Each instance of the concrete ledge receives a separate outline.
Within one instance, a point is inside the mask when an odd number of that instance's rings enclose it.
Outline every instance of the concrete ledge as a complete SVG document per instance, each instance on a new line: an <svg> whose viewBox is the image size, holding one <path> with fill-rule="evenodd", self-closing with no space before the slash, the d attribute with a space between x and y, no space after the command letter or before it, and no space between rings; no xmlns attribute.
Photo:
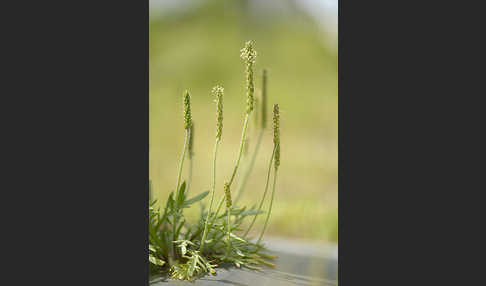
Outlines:
<svg viewBox="0 0 486 286"><path fill-rule="evenodd" d="M337 245L333 244L318 244L284 239L272 237L265 238L265 243L270 250L268 253L279 257L274 261L276 268L266 268L262 271L255 271L244 268L238 268L234 267L226 268L217 268L218 276L206 276L198 280L194 283L169 279L155 282L151 286L194 285L225 285L248 286L280 285L284 286L291 285L320 285L333 286L337 285L337 279L338 261L337 257L338 251Z"/></svg>

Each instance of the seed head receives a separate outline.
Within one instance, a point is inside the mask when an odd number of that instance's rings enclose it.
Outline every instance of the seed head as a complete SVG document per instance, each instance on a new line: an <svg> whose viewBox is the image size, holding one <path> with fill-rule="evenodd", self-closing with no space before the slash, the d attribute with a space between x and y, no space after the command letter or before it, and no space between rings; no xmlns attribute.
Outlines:
<svg viewBox="0 0 486 286"><path fill-rule="evenodd" d="M253 41L246 41L244 48L239 51L241 52L240 57L244 60L245 64L246 71L247 97L247 111L248 115L254 108L253 98L254 94L254 90L253 67L254 63L255 65L257 53L253 48Z"/></svg>
<svg viewBox="0 0 486 286"><path fill-rule="evenodd" d="M222 131L223 125L223 100L224 88L218 85L212 89L212 94L216 97L217 111L217 122L216 139L221 140Z"/></svg>
<svg viewBox="0 0 486 286"><path fill-rule="evenodd" d="M279 108L278 104L274 104L273 115L273 120L274 138L273 138L275 149L275 164L274 162L275 169L279 169L278 168L280 164L280 133L279 122L280 118L279 113Z"/></svg>
<svg viewBox="0 0 486 286"><path fill-rule="evenodd" d="M230 208L232 204L231 194L230 191L230 187L228 182L225 182L224 187L224 191L226 200L226 204L227 208Z"/></svg>
<svg viewBox="0 0 486 286"><path fill-rule="evenodd" d="M189 130L192 124L192 120L190 102L190 96L188 91L186 90L183 97L184 115L184 129Z"/></svg>
<svg viewBox="0 0 486 286"><path fill-rule="evenodd" d="M253 41L247 41L245 44L244 48L243 48L239 51L241 52L240 57L248 64L254 64L256 60L257 53L254 49L253 47L254 43Z"/></svg>

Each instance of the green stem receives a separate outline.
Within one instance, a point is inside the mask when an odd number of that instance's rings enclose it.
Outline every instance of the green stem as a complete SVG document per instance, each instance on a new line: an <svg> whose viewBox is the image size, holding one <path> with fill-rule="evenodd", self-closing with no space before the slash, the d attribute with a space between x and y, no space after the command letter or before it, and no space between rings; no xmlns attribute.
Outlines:
<svg viewBox="0 0 486 286"><path fill-rule="evenodd" d="M229 182L229 186L231 186L237 172L240 162L244 147L249 118L249 113L247 113L245 117L244 126L240 143L239 152L237 158L235 167L232 174L231 178Z"/></svg>
<svg viewBox="0 0 486 286"><path fill-rule="evenodd" d="M228 207L227 210L227 216L228 234L228 241L227 252L227 256L229 256L231 248L231 223L230 219L231 213L231 207Z"/></svg>
<svg viewBox="0 0 486 286"><path fill-rule="evenodd" d="M177 182L176 187L176 203L180 195L179 191L184 161L186 152L188 145L188 141L190 134L190 130L186 128L186 131L183 150L182 153L179 166ZM179 210L177 204L177 203L175 205L173 220L173 241L177 240L176 234L177 222L178 224L177 218ZM176 249L175 245L172 245L172 252L174 259L176 256Z"/></svg>
<svg viewBox="0 0 486 286"><path fill-rule="evenodd" d="M223 204L225 200L225 196L223 195L220 201L219 200L218 206L214 215L211 221L210 225L213 225L216 219Z"/></svg>
<svg viewBox="0 0 486 286"><path fill-rule="evenodd" d="M212 209L212 207L214 199L216 180L216 169L217 153L220 140L216 138L215 148L214 146L213 166L213 173L212 188L211 193L212 191L210 204L208 212L206 219L204 230L202 238L200 247L200 251L202 252L205 242L207 236L209 219Z"/></svg>
<svg viewBox="0 0 486 286"><path fill-rule="evenodd" d="M237 158L235 167L233 171L232 176L229 182L229 187L230 187L234 179L240 163L241 156L243 152L246 135L248 124L249 116L251 112L245 115L244 127L243 128L239 151ZM219 201L217 209L215 214L212 220L211 221L210 225L213 225L218 215L223 203L225 199L224 193L223 195L220 201Z"/></svg>
<svg viewBox="0 0 486 286"><path fill-rule="evenodd" d="M184 145L181 157L179 166L177 182L176 187L177 198L179 196L179 192L180 184L182 173L185 156L187 150L189 135L190 137L190 130L188 129L186 129L185 139L184 141Z"/></svg>
<svg viewBox="0 0 486 286"><path fill-rule="evenodd" d="M275 188L277 176L277 172L278 170L276 167L274 170L274 179L273 184L272 195L270 203L269 209L265 222L264 227L257 242L257 245L259 245L264 234L264 233L266 230L269 218L270 218L273 203L275 192Z"/></svg>
<svg viewBox="0 0 486 286"><path fill-rule="evenodd" d="M275 152L276 148L274 147L269 165L268 169L267 176L264 193L257 212L254 217L252 222L249 227L245 233L243 237L245 238L253 226L257 218L258 214L261 210L267 193L269 180L271 172L271 169Z"/></svg>
<svg viewBox="0 0 486 286"><path fill-rule="evenodd" d="M236 205L242 195L249 177L254 167L254 166L260 147L264 133L264 129L262 129L259 134L258 137L256 146L251 159L250 164L244 175L240 186L237 192L237 193L236 197L234 201L235 205Z"/></svg>

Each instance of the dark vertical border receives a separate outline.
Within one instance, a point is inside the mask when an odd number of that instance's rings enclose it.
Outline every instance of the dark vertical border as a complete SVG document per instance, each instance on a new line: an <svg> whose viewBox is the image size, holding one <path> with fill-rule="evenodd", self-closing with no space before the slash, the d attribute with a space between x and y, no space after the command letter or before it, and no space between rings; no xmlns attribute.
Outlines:
<svg viewBox="0 0 486 286"><path fill-rule="evenodd" d="M342 137L343 104L341 97L343 96L342 89L343 88L342 81L342 71L343 67L342 64L344 48L343 43L343 23L342 10L343 2L342 0L338 0L338 281L342 286L343 276L343 260L345 256L343 253L344 249L343 248L344 241L343 236L343 231L344 223L343 218L344 216L342 206L343 208L343 177L344 173L343 156L343 135Z"/></svg>
<svg viewBox="0 0 486 286"><path fill-rule="evenodd" d="M339 1L339 62L338 66L339 86L339 199L339 286L368 284L380 285L391 271L389 268L394 261L390 254L394 251L387 231L391 229L391 224L385 220L393 217L393 212L389 211L389 202L382 202L395 191L394 185L388 182L390 172L393 168L389 161L395 154L393 149L387 149L391 146L382 142L391 142L387 136L394 132L390 125L394 119L386 114L391 110L384 104L390 102L392 89L385 88L390 71L391 58L385 56L390 52L382 47L391 47L383 42L392 38L388 33L384 39L382 32L386 22L380 17L389 17L381 13L383 5L373 1L359 2Z"/></svg>
<svg viewBox="0 0 486 286"><path fill-rule="evenodd" d="M2 257L5 267L1 277L2 285L44 284L49 285L148 285L147 249L148 161L148 20L149 14L148 0L132 1L50 1L13 3L16 7L2 7L2 12L12 19L2 18L9 32L2 34L3 55L2 66L8 72L2 83L2 106L2 122L9 127L2 129L2 162L6 171L2 177L1 217L9 223L2 223Z"/></svg>
<svg viewBox="0 0 486 286"><path fill-rule="evenodd" d="M450 237L467 236L462 232L456 232L453 221L458 221L457 198L464 188L454 188L449 202L446 194L457 173L449 170L455 165L449 161L451 150L466 150L457 146L443 147L455 138L466 141L452 130L453 126L465 126L470 123L458 124L457 106L445 106L448 97L458 106L457 92L448 95L460 77L450 76L451 68L444 65L450 54L468 54L463 51L444 51L451 42L463 43L449 34L449 15L460 15L458 5L452 5L454 12L444 11L447 5L441 5L439 14L433 4L385 1L339 1L339 285L421 285L464 284L471 272L462 273L458 271L466 258L455 259L453 248L463 247L467 242L450 241ZM440 33L448 34L437 43ZM454 25L462 21L453 21L455 30L462 31ZM456 68L456 72L462 73L466 69ZM447 122L452 117L455 124ZM468 253L462 249L456 252ZM439 21L441 16L447 20Z"/></svg>
<svg viewBox="0 0 486 286"><path fill-rule="evenodd" d="M339 157L338 161L339 165L339 223L339 286L368 284L380 286L387 274L382 272L389 267L380 257L384 257L382 252L387 244L385 231L389 226L384 224L384 219L393 215L382 211L387 204L381 204L385 184L388 165L378 163L383 161L384 156L394 156L384 150L388 147L383 144L387 130L382 129L393 119L383 116L388 107L382 106L385 93L383 80L389 70L375 68L385 66L385 51L381 48L384 40L380 32L384 27L385 22L381 22L380 13L382 5L372 1L361 2L339 1L339 29L338 33L339 51L338 76L339 98Z"/></svg>

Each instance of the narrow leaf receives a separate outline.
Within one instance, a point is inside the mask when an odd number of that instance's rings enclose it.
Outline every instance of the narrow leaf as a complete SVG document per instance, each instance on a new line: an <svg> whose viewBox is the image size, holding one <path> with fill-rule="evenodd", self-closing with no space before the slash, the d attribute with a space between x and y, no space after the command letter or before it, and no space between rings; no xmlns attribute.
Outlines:
<svg viewBox="0 0 486 286"><path fill-rule="evenodd" d="M149 261L152 263L156 265L163 266L165 263L166 262L162 260L155 257L151 255L149 255Z"/></svg>
<svg viewBox="0 0 486 286"><path fill-rule="evenodd" d="M185 199L185 194L186 184L185 180L181 185L179 189L177 200L177 204L180 208L182 206Z"/></svg>
<svg viewBox="0 0 486 286"><path fill-rule="evenodd" d="M188 207L190 205L203 199L209 194L209 191L206 191L189 199L184 202L183 207Z"/></svg>

